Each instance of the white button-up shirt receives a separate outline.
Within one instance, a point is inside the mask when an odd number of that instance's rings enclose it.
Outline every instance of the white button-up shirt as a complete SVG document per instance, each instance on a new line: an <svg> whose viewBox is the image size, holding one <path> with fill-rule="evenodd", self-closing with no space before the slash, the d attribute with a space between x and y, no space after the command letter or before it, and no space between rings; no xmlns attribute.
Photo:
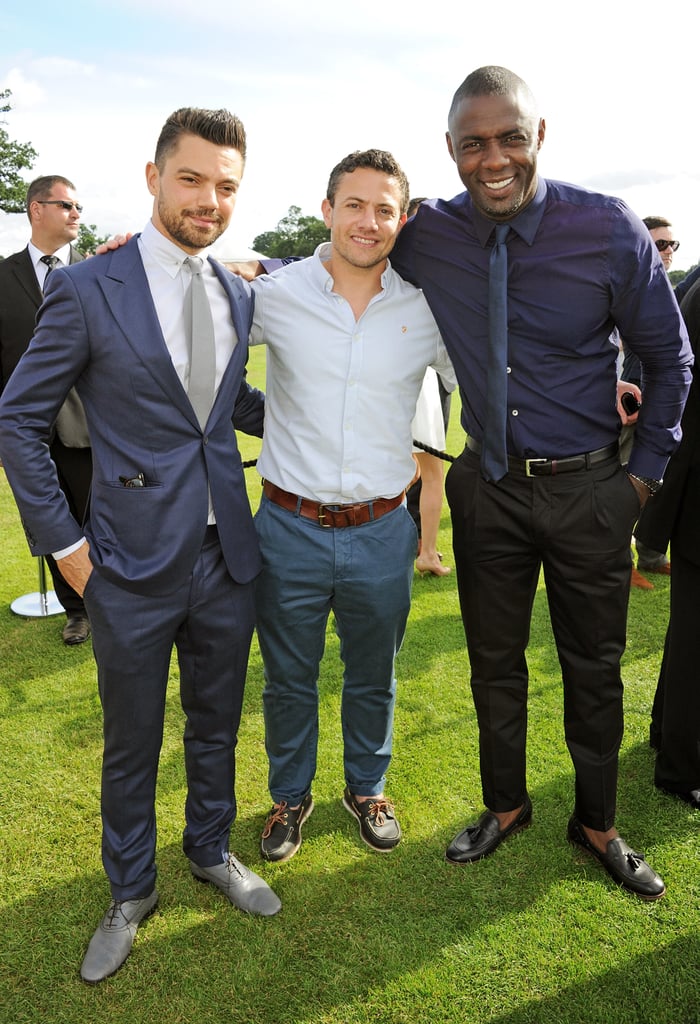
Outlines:
<svg viewBox="0 0 700 1024"><path fill-rule="evenodd" d="M414 477L411 425L427 365L449 374L452 366L422 292L403 280L388 265L381 277L382 291L375 296L357 321L347 300L333 291L333 280L322 262L330 257L330 243L323 243L311 257L254 280L255 312L250 343L268 345L265 426L262 450L256 466L263 477L287 491L328 504L342 504L398 495Z"/></svg>

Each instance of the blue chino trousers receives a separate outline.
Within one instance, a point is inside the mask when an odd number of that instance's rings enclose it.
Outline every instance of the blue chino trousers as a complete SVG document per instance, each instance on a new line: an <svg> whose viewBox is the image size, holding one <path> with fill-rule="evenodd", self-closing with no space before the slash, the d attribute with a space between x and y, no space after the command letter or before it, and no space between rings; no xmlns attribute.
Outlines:
<svg viewBox="0 0 700 1024"><path fill-rule="evenodd" d="M281 508L264 496L255 519L264 567L255 582L257 627L265 674L263 699L269 767L269 787L274 802L296 806L309 791L316 771L318 734L318 679L329 614L333 611L344 669L341 717L344 746L344 775L351 792L366 796L382 793L391 754L396 683L393 662L402 642L409 610L417 538L415 526L404 504L375 521L357 527L329 528Z"/></svg>

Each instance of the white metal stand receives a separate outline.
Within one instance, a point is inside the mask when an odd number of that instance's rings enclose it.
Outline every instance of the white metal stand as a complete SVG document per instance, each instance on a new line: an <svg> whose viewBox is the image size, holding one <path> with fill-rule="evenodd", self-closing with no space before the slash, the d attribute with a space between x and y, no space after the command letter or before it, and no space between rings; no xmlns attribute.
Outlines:
<svg viewBox="0 0 700 1024"><path fill-rule="evenodd" d="M64 609L53 590L47 590L46 577L46 565L43 557L39 555L38 560L39 592L26 594L15 599L10 606L11 610L18 615L26 617L45 617L63 613Z"/></svg>

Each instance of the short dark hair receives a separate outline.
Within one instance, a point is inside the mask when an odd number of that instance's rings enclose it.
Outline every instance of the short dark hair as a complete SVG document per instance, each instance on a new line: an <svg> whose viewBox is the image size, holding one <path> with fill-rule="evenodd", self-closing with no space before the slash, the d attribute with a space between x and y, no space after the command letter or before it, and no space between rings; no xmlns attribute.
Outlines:
<svg viewBox="0 0 700 1024"><path fill-rule="evenodd" d="M63 176L59 175L46 175L39 177L32 181L28 187L26 201L26 209L27 215L31 223L30 207L33 202L49 197L53 188L58 184L62 184L75 192L75 186L70 180Z"/></svg>
<svg viewBox="0 0 700 1024"><path fill-rule="evenodd" d="M409 218L414 216L421 204L426 201L427 197L416 197L410 199L407 210L407 214Z"/></svg>
<svg viewBox="0 0 700 1024"><path fill-rule="evenodd" d="M532 92L527 84L517 75L505 67L497 66L484 66L470 73L457 89L453 97L448 116L448 124L450 124L457 108L464 99L478 96L507 95L516 92L521 92L531 101L534 111L535 101Z"/></svg>
<svg viewBox="0 0 700 1024"><path fill-rule="evenodd" d="M666 227L670 228L672 226L669 220L660 216L650 216L643 218L643 222L649 231L658 228Z"/></svg>
<svg viewBox="0 0 700 1024"><path fill-rule="evenodd" d="M363 151L355 151L347 156L336 165L331 172L328 183L326 197L332 207L341 177L356 170L366 168L376 170L396 178L399 184L401 196L401 214L405 213L408 207L410 190L407 177L396 160L390 152L374 149L370 149Z"/></svg>
<svg viewBox="0 0 700 1024"><path fill-rule="evenodd" d="M216 145L234 148L240 153L244 163L246 158L246 135L244 126L238 117L225 109L213 110L187 107L178 109L168 117L161 131L156 147L154 162L161 172L168 157L176 147L181 137L186 134L194 135Z"/></svg>

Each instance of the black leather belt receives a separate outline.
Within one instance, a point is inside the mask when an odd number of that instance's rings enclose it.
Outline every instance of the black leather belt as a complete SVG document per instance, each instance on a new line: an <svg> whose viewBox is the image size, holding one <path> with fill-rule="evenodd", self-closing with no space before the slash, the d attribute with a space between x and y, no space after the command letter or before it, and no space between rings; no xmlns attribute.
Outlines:
<svg viewBox="0 0 700 1024"><path fill-rule="evenodd" d="M590 469L613 458L619 458L619 444L615 442L604 447L590 452L563 458L539 458L521 459L508 456L508 467L510 472L530 477L535 476L548 476ZM475 454L480 455L482 448L481 442L469 437L465 446Z"/></svg>

